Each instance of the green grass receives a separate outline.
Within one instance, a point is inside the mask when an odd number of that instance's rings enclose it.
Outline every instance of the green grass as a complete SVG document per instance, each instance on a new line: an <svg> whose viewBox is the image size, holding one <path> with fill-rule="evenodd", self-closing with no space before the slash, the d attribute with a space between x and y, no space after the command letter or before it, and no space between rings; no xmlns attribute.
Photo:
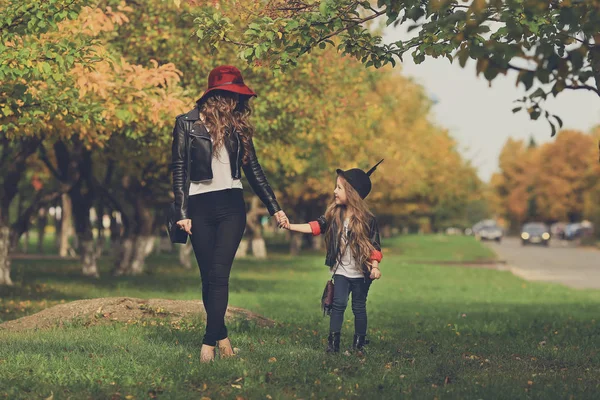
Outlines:
<svg viewBox="0 0 600 400"><path fill-rule="evenodd" d="M263 263L251 260L236 261L232 274L230 304L246 308L278 321L281 326L267 330L241 320L229 326L233 344L242 350L238 359L220 360L211 365L200 365L197 360L203 332L202 322L191 321L177 329L160 323L85 327L77 323L59 330L0 335L0 398L64 398L161 398L176 399L199 398L312 398L521 399L597 399L600 388L600 326L597 321L600 292L571 290L559 285L526 282L504 271L408 264L402 260L427 256L440 260L489 254L471 238L448 238L442 242L437 235L390 240L382 266L383 278L373 284L368 301L371 344L366 358L342 355L329 356L323 353L329 322L319 312L318 301L328 273L323 265L323 255L294 257L278 254ZM3 294L1 307L5 320L32 312L45 300L47 305L63 300L116 296L182 299L199 298L200 282L197 271L185 271L177 266L174 258L163 256L152 258L148 274L137 278L103 278L96 282L80 277L77 263L14 261L14 278L20 285ZM342 346L349 346L353 329L351 309L347 310ZM14 304L30 301L30 305L5 311L12 300ZM110 265L101 264L105 276Z"/></svg>
<svg viewBox="0 0 600 400"><path fill-rule="evenodd" d="M456 236L434 235L424 236L412 235L410 236L401 236L389 239L383 240L382 246L388 250L386 253L397 255L406 260L415 261L467 261L490 260L497 258L492 250L478 242L469 236Z"/></svg>

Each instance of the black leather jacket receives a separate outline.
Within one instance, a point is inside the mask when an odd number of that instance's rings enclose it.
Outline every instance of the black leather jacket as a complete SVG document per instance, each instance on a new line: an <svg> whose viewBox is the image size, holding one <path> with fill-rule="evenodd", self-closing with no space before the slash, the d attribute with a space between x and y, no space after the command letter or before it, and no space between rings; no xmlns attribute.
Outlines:
<svg viewBox="0 0 600 400"><path fill-rule="evenodd" d="M173 132L172 155L173 190L175 199L175 205L178 215L178 220L189 218L188 209L189 186L191 181L200 181L212 179L213 175L212 168L213 149L210 135L203 124L193 124L199 120L199 109L195 108L186 114L178 115ZM271 215L281 210L276 198L258 161L252 140L250 140L249 159L247 163L243 165L244 148L238 132L229 135L225 143L230 159L232 178L241 179L241 169L243 169L246 177L252 188L267 208ZM188 174L188 160L190 169Z"/></svg>
<svg viewBox="0 0 600 400"><path fill-rule="evenodd" d="M370 256L370 260L376 260L380 262L383 257L381 250L379 229L376 218L372 217L369 222L369 234L370 240L375 250ZM336 226L334 225L331 230L329 240L329 244L326 257L325 264L326 265L331 268L335 266L340 248L340 243L341 237L333 238L334 232L338 231ZM311 227L314 236L327 232L328 226L328 222L324 216L321 216L315 221L309 223ZM362 265L362 270L367 278L370 274L366 265ZM350 241L353 233L349 230Z"/></svg>

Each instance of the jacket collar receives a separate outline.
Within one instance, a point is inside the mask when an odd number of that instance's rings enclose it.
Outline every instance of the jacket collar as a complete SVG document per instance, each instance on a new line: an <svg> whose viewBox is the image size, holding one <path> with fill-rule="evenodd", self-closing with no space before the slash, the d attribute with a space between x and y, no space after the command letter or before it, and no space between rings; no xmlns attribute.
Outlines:
<svg viewBox="0 0 600 400"><path fill-rule="evenodd" d="M185 114L184 115L185 120L192 121L197 121L199 118L199 109L196 105L196 107Z"/></svg>

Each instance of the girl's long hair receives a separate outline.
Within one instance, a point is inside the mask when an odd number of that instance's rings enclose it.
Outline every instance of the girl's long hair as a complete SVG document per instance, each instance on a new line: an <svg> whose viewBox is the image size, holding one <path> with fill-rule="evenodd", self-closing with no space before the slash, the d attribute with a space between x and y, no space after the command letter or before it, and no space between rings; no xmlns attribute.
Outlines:
<svg viewBox="0 0 600 400"><path fill-rule="evenodd" d="M370 211L366 203L359 195L353 187L340 175L342 185L345 190L347 201L347 205L337 205L334 198L328 207L325 213L325 217L328 222L328 226L325 238L327 248L330 248L332 241L338 241L338 253L336 256L338 263L345 250L342 246L343 222L349 210L352 214L348 228L351 232L348 243L353 257L362 270L365 266L369 271L371 266L369 262L370 255L374 248L370 240L370 222L373 215Z"/></svg>
<svg viewBox="0 0 600 400"><path fill-rule="evenodd" d="M239 95L239 100L238 102L232 93L225 91L217 91L211 95L200 105L200 111L205 118L204 122L209 132L213 139L213 148L216 150L225 143L226 136L230 134L231 128L234 128L240 135L244 150L243 163L246 164L249 158L249 145L254 133L254 128L250 121L251 110L249 106L249 96Z"/></svg>

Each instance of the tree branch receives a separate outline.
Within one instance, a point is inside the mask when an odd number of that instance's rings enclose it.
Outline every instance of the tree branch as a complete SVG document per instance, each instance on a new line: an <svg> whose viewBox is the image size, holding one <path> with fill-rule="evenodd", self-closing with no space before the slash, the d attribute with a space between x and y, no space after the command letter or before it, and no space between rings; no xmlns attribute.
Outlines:
<svg viewBox="0 0 600 400"><path fill-rule="evenodd" d="M61 175L57 170L52 164L49 159L47 155L47 152L42 143L39 150L40 154L40 158L44 163L46 166L57 179L62 182L63 181L63 177Z"/></svg>
<svg viewBox="0 0 600 400"><path fill-rule="evenodd" d="M565 86L566 89L579 90L585 90L592 91L599 95L600 97L600 90L592 86L588 85L569 85Z"/></svg>

